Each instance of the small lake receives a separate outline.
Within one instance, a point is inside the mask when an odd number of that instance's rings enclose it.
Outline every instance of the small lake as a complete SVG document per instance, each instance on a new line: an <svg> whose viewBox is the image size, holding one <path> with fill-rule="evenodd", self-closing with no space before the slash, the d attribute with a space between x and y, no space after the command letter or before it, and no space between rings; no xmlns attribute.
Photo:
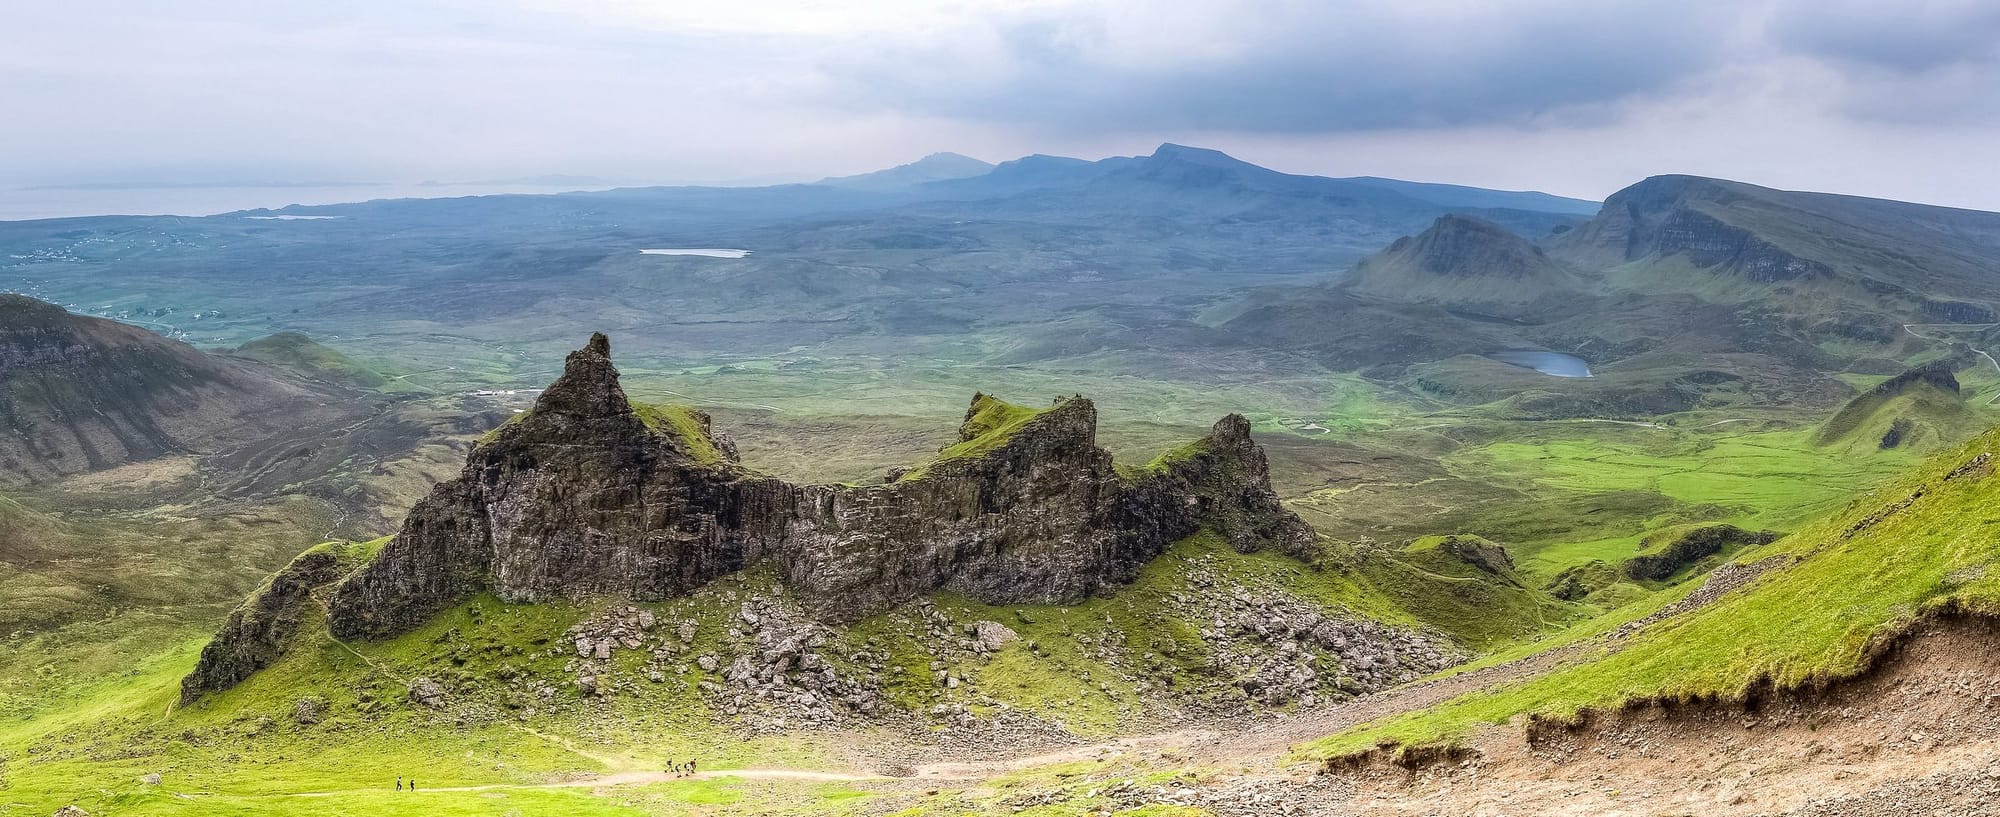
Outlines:
<svg viewBox="0 0 2000 817"><path fill-rule="evenodd" d="M1513 350L1496 352L1488 355L1493 359L1513 365L1531 369L1551 376L1571 378L1588 378L1593 376L1585 360L1572 355L1546 351Z"/></svg>
<svg viewBox="0 0 2000 817"><path fill-rule="evenodd" d="M670 248L666 249L639 249L640 254L690 256L737 259L743 258L750 254L749 250L718 248Z"/></svg>

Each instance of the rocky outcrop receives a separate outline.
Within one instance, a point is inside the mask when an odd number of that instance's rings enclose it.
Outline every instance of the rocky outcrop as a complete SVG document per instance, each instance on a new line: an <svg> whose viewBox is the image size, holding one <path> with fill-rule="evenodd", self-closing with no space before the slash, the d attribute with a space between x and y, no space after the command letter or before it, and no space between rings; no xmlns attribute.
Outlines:
<svg viewBox="0 0 2000 817"><path fill-rule="evenodd" d="M340 558L333 547L323 546L306 551L277 573L251 599L230 614L217 634L204 648L195 670L182 680L182 700L192 700L208 692L225 690L276 661L284 652L315 604L310 595L314 590L338 580L344 572Z"/></svg>
<svg viewBox="0 0 2000 817"><path fill-rule="evenodd" d="M471 592L486 591L513 603L607 596L649 602L685 595L719 576L767 562L816 616L847 621L938 589L994 603L1070 602L1126 581L1170 544L1209 525L1241 550L1305 547L1311 529L1280 506L1270 487L1267 465L1243 417L1226 417L1205 437L1144 468L1121 473L1095 441L1095 408L1083 397L1069 397L1039 411L977 397L956 444L922 467L879 485L798 485L752 472L736 462L728 443L711 432L707 416L691 409L633 406L620 385L602 335L568 357L564 374L529 411L474 449L460 478L440 485L412 510L399 536L333 591L328 626L340 638L381 638L408 630Z"/></svg>
<svg viewBox="0 0 2000 817"><path fill-rule="evenodd" d="M1627 578L1648 581L1662 581L1706 558L1722 552L1726 547L1766 545L1778 538L1778 533L1766 531L1750 531L1728 524L1715 524L1689 530L1662 547L1626 560L1620 569Z"/></svg>

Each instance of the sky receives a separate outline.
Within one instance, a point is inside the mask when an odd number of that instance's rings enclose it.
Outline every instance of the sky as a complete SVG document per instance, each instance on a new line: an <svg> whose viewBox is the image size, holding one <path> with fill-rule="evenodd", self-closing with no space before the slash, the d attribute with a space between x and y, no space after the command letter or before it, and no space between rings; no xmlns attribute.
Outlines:
<svg viewBox="0 0 2000 817"><path fill-rule="evenodd" d="M2000 210L2000 0L1518 0L1514 2L1303 0L676 0L7 0L0 16L0 186L149 182L493 180L558 173L633 182L755 183L865 172L948 150L996 162L1032 153L1096 157L1141 154L1166 141L1210 147L1290 173L1387 176L1599 198L1651 174L1694 173L1770 185Z"/></svg>

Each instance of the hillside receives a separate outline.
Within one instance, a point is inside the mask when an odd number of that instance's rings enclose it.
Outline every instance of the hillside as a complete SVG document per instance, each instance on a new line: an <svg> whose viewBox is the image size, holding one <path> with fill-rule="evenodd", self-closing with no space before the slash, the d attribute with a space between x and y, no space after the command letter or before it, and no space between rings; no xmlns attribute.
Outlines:
<svg viewBox="0 0 2000 817"><path fill-rule="evenodd" d="M176 453L203 452L257 435L354 412L357 407L338 405L342 395L281 376L278 372L221 359L131 325L68 313L59 307L19 295L0 295L0 482L37 481Z"/></svg>
<svg viewBox="0 0 2000 817"><path fill-rule="evenodd" d="M1413 237L1400 238L1384 250L1361 261L1343 284L1356 292L1394 301L1434 304L1478 314L1506 317L1548 314L1579 298L1579 283L1558 264L1548 258L1540 248L1494 224L1465 216L1448 215L1439 218L1431 227Z"/></svg>
<svg viewBox="0 0 2000 817"><path fill-rule="evenodd" d="M231 355L266 363L305 377L319 379L343 385L365 388L381 388L391 383L388 378L349 357L302 334L293 332L282 332L247 342L229 351Z"/></svg>
<svg viewBox="0 0 2000 817"><path fill-rule="evenodd" d="M1857 499L1846 508L1771 544L1743 551L1731 564L1743 589L1706 595L1696 585L1653 599L1556 640L1581 644L1588 660L1554 671L1517 688L1477 694L1319 741L1305 749L1322 757L1370 751L1379 743L1423 748L1463 740L1481 723L1500 723L1529 713L1547 723L1589 723L1592 713L1607 714L1636 704L1755 699L1825 688L1875 667L1901 639L1932 620L2000 615L2000 587L1986 569L2000 554L1982 533L2000 486L1994 479L1993 449L2000 446L2000 431L1989 431L1936 457L1908 477Z"/></svg>
<svg viewBox="0 0 2000 817"><path fill-rule="evenodd" d="M995 165L956 153L940 152L928 155L917 161L882 170L856 175L822 179L814 184L861 190L882 191L906 190L917 185L940 181L981 176L993 170Z"/></svg>
<svg viewBox="0 0 2000 817"><path fill-rule="evenodd" d="M1855 449L1904 447L1927 451L1963 437L1978 427L1979 420L1969 408L1953 373L1956 362L1945 358L1885 380L1851 399L1822 424L1815 439L1817 445Z"/></svg>
<svg viewBox="0 0 2000 817"><path fill-rule="evenodd" d="M1805 300L1834 298L1904 320L1949 323L1990 322L2000 299L1994 276L2000 253L2000 214L1846 196L1774 190L1731 181L1687 176L1660 176L1644 180L1611 196L1595 219L1550 241L1551 254L1582 268L1611 271L1627 286L1644 290L1692 291L1726 301L1765 299L1824 316L1826 307Z"/></svg>

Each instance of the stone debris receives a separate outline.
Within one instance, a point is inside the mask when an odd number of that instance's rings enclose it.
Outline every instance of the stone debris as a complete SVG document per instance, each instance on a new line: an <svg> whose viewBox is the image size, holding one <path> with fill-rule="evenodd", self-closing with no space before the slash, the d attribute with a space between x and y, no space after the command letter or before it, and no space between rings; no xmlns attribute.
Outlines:
<svg viewBox="0 0 2000 817"><path fill-rule="evenodd" d="M324 719L328 706L328 702L325 698L316 696L309 696L300 699L295 703L292 714L294 722L300 725L308 726L318 724Z"/></svg>
<svg viewBox="0 0 2000 817"><path fill-rule="evenodd" d="M1166 806L1197 809L1223 817L1286 817L1343 813L1340 806L1352 797L1353 784L1320 775L1303 781L1284 779L1238 778L1205 782L1186 772L1160 784L1144 785L1130 779L1087 782L1063 788L1034 791L1007 798L1001 802L1017 813L1034 807L1085 802L1103 812L1121 813L1150 806Z"/></svg>
<svg viewBox="0 0 2000 817"><path fill-rule="evenodd" d="M447 694L445 688L439 683L430 677L418 677L411 681L408 688L408 696L411 701L422 705L434 708L441 708L446 704Z"/></svg>

